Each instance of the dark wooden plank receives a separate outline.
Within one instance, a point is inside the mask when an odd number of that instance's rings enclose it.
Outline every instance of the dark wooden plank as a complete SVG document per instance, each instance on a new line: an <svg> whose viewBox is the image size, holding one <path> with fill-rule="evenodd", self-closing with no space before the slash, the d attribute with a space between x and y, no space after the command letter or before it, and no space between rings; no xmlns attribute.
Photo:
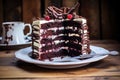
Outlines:
<svg viewBox="0 0 120 80"><path fill-rule="evenodd" d="M50 4L50 0L45 0L45 9L47 9L47 8Z"/></svg>
<svg viewBox="0 0 120 80"><path fill-rule="evenodd" d="M38 17L40 17L41 14L40 9L41 11L40 4L40 0L23 0L23 21L28 23L32 23L33 19L33 18Z"/></svg>
<svg viewBox="0 0 120 80"><path fill-rule="evenodd" d="M22 3L21 0L3 0L3 12L4 16L3 14L4 17L4 21L21 21L22 20L22 16L21 7Z"/></svg>
<svg viewBox="0 0 120 80"><path fill-rule="evenodd" d="M50 3L48 4L53 5L59 8L62 7L62 0L50 0Z"/></svg>
<svg viewBox="0 0 120 80"><path fill-rule="evenodd" d="M46 11L46 10L48 7L48 6L52 5L50 3L52 2L49 0L43 0L45 1L44 4L45 2L44 7L45 8L44 11ZM46 12L44 12L44 13L45 13Z"/></svg>
<svg viewBox="0 0 120 80"><path fill-rule="evenodd" d="M2 33L2 27L1 24L2 26L3 16L3 10L2 5L3 7L2 0L0 0L0 37Z"/></svg>
<svg viewBox="0 0 120 80"><path fill-rule="evenodd" d="M119 23L117 18L118 16L117 12L118 12L117 8L115 7L119 5L116 4L120 3L118 1L110 0L101 0L101 5L102 9L101 7L102 11L101 9L102 21L103 35L103 39L116 39L116 36L119 36L120 37L118 33L120 32L116 29L119 29L117 24Z"/></svg>
<svg viewBox="0 0 120 80"><path fill-rule="evenodd" d="M114 17L113 15L114 19L114 26L116 26L116 31L115 29L116 33L115 31L116 34L115 35L118 41L119 40L120 42L120 14L119 7L120 5L118 0L110 0L112 4L111 6L110 6L112 10Z"/></svg>
<svg viewBox="0 0 120 80"><path fill-rule="evenodd" d="M41 17L44 17L45 11L45 0L40 0L41 6L40 5L41 11L40 10L41 13Z"/></svg>
<svg viewBox="0 0 120 80"><path fill-rule="evenodd" d="M111 23L110 19L111 15L110 17L109 4L109 0L101 0L101 15L102 19L101 17L102 21L102 27L103 31L102 29L103 34L102 32L103 39L109 39L114 37L113 34L114 34L112 30L115 30L111 28L113 27L111 25L110 21Z"/></svg>
<svg viewBox="0 0 120 80"><path fill-rule="evenodd" d="M70 7L74 6L74 4L79 0L64 0L63 5L65 7Z"/></svg>
<svg viewBox="0 0 120 80"><path fill-rule="evenodd" d="M81 14L82 16L87 18L89 28L90 32L90 38L93 39L100 39L100 25L99 21L100 23L99 19L100 21L99 16L100 16L99 11L99 0L80 0L81 4L80 6L81 12Z"/></svg>

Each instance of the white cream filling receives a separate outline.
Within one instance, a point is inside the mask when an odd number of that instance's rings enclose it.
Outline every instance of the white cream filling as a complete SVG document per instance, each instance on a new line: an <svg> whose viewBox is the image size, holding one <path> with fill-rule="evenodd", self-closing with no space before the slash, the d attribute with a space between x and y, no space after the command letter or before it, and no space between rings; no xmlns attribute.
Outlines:
<svg viewBox="0 0 120 80"><path fill-rule="evenodd" d="M78 18L73 20L76 21L82 22L82 25L87 23L87 20L84 18Z"/></svg>
<svg viewBox="0 0 120 80"><path fill-rule="evenodd" d="M86 30L82 30L85 32L83 33L88 33L88 31Z"/></svg>
<svg viewBox="0 0 120 80"><path fill-rule="evenodd" d="M84 40L89 38L86 36L83 37Z"/></svg>
<svg viewBox="0 0 120 80"><path fill-rule="evenodd" d="M64 42L67 43L70 41L68 40L66 41Z"/></svg>
<svg viewBox="0 0 120 80"><path fill-rule="evenodd" d="M64 29L63 25L62 27L57 28L60 30L64 30Z"/></svg>
<svg viewBox="0 0 120 80"><path fill-rule="evenodd" d="M79 36L81 35L77 34L71 33L73 34L68 34L69 37L74 36L80 37Z"/></svg>
<svg viewBox="0 0 120 80"><path fill-rule="evenodd" d="M77 26L76 28L75 26L74 30L78 30Z"/></svg>
<svg viewBox="0 0 120 80"><path fill-rule="evenodd" d="M52 30L56 32L58 29L59 28L56 27L47 29L48 30Z"/></svg>
<svg viewBox="0 0 120 80"><path fill-rule="evenodd" d="M54 43L57 44L64 42L66 41L62 40L55 40Z"/></svg>
<svg viewBox="0 0 120 80"><path fill-rule="evenodd" d="M33 31L33 34L38 34L39 36L39 32L37 31Z"/></svg>
<svg viewBox="0 0 120 80"><path fill-rule="evenodd" d="M68 47L61 47L57 49L53 49L54 52L57 52L62 49L68 49Z"/></svg>
<svg viewBox="0 0 120 80"><path fill-rule="evenodd" d="M33 45L39 47L41 45L39 43L35 42L33 42Z"/></svg>
<svg viewBox="0 0 120 80"><path fill-rule="evenodd" d="M43 34L45 31L46 30L40 29L40 34Z"/></svg>
<svg viewBox="0 0 120 80"><path fill-rule="evenodd" d="M40 29L39 26L34 26L34 28L39 30Z"/></svg>
<svg viewBox="0 0 120 80"><path fill-rule="evenodd" d="M33 51L38 53L40 51L35 49Z"/></svg>
<svg viewBox="0 0 120 80"><path fill-rule="evenodd" d="M82 24L86 24L87 22L87 20L83 18L81 18L82 22Z"/></svg>
<svg viewBox="0 0 120 80"><path fill-rule="evenodd" d="M50 21L44 20L39 20L40 22L40 24L44 24L50 22L56 22L53 20L48 20Z"/></svg>
<svg viewBox="0 0 120 80"><path fill-rule="evenodd" d="M64 27L67 29L73 29L73 26L66 26L68 27Z"/></svg>

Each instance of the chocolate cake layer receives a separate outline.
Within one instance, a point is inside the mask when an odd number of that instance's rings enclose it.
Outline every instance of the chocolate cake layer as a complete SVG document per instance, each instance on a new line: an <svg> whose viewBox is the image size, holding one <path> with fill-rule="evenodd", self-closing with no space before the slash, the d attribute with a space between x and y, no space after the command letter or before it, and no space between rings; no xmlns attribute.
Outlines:
<svg viewBox="0 0 120 80"><path fill-rule="evenodd" d="M42 52L52 49L56 49L60 47L66 47L73 48L79 50L83 47L79 44L71 43L73 42L69 42L67 43L63 42L61 43L56 44L46 45L41 47L41 52ZM73 45L74 45L74 46L73 47Z"/></svg>
<svg viewBox="0 0 120 80"><path fill-rule="evenodd" d="M48 22L50 23L46 23L41 25L41 29L45 29L57 27L61 27L62 25L62 23L60 22Z"/></svg>
<svg viewBox="0 0 120 80"><path fill-rule="evenodd" d="M77 51L73 49L67 49L69 50L65 49L60 49L59 51L55 52L46 52L42 53L40 58L44 60L44 59L48 59L51 60L51 58L55 57L59 57L62 56L60 57L67 56L71 56L71 57L80 55L80 52Z"/></svg>
<svg viewBox="0 0 120 80"><path fill-rule="evenodd" d="M80 29L81 23L80 22L74 21L65 21L63 22L59 21L57 22L51 22L43 24L41 24L41 29L42 29L55 28L53 27L57 28L56 27L58 28L62 26L66 27L66 26L79 27Z"/></svg>

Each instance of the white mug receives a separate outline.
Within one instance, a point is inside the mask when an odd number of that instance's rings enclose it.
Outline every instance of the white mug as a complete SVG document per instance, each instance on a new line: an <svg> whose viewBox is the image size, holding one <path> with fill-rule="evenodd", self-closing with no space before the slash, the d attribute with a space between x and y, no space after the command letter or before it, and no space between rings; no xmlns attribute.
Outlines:
<svg viewBox="0 0 120 80"><path fill-rule="evenodd" d="M12 45L21 44L27 43L26 42L25 38L29 36L27 35L30 35L32 33L32 29L30 24L26 24L23 22L3 22L2 25L2 30L3 28L2 35L2 42L1 40L2 44ZM29 32L25 35L24 36L24 31L25 27L29 27Z"/></svg>

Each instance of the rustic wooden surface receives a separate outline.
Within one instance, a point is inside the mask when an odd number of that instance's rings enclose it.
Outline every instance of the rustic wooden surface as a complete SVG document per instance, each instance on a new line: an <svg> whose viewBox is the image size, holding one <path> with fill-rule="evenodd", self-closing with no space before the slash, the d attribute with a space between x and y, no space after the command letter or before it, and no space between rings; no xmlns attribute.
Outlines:
<svg viewBox="0 0 120 80"><path fill-rule="evenodd" d="M8 54L7 50L5 51L0 51L0 80L24 80L22 79L29 80L120 80L120 55L116 56L109 56L106 58L97 62L95 62L83 67L71 69L58 70L54 69L50 69L42 68L32 64L17 60L14 55L14 52L17 50L11 50ZM116 50L120 52L120 43L116 42L118 41L108 40L103 40L105 41L97 40L98 41L94 40L92 42L91 40L91 45L99 46L109 50Z"/></svg>

